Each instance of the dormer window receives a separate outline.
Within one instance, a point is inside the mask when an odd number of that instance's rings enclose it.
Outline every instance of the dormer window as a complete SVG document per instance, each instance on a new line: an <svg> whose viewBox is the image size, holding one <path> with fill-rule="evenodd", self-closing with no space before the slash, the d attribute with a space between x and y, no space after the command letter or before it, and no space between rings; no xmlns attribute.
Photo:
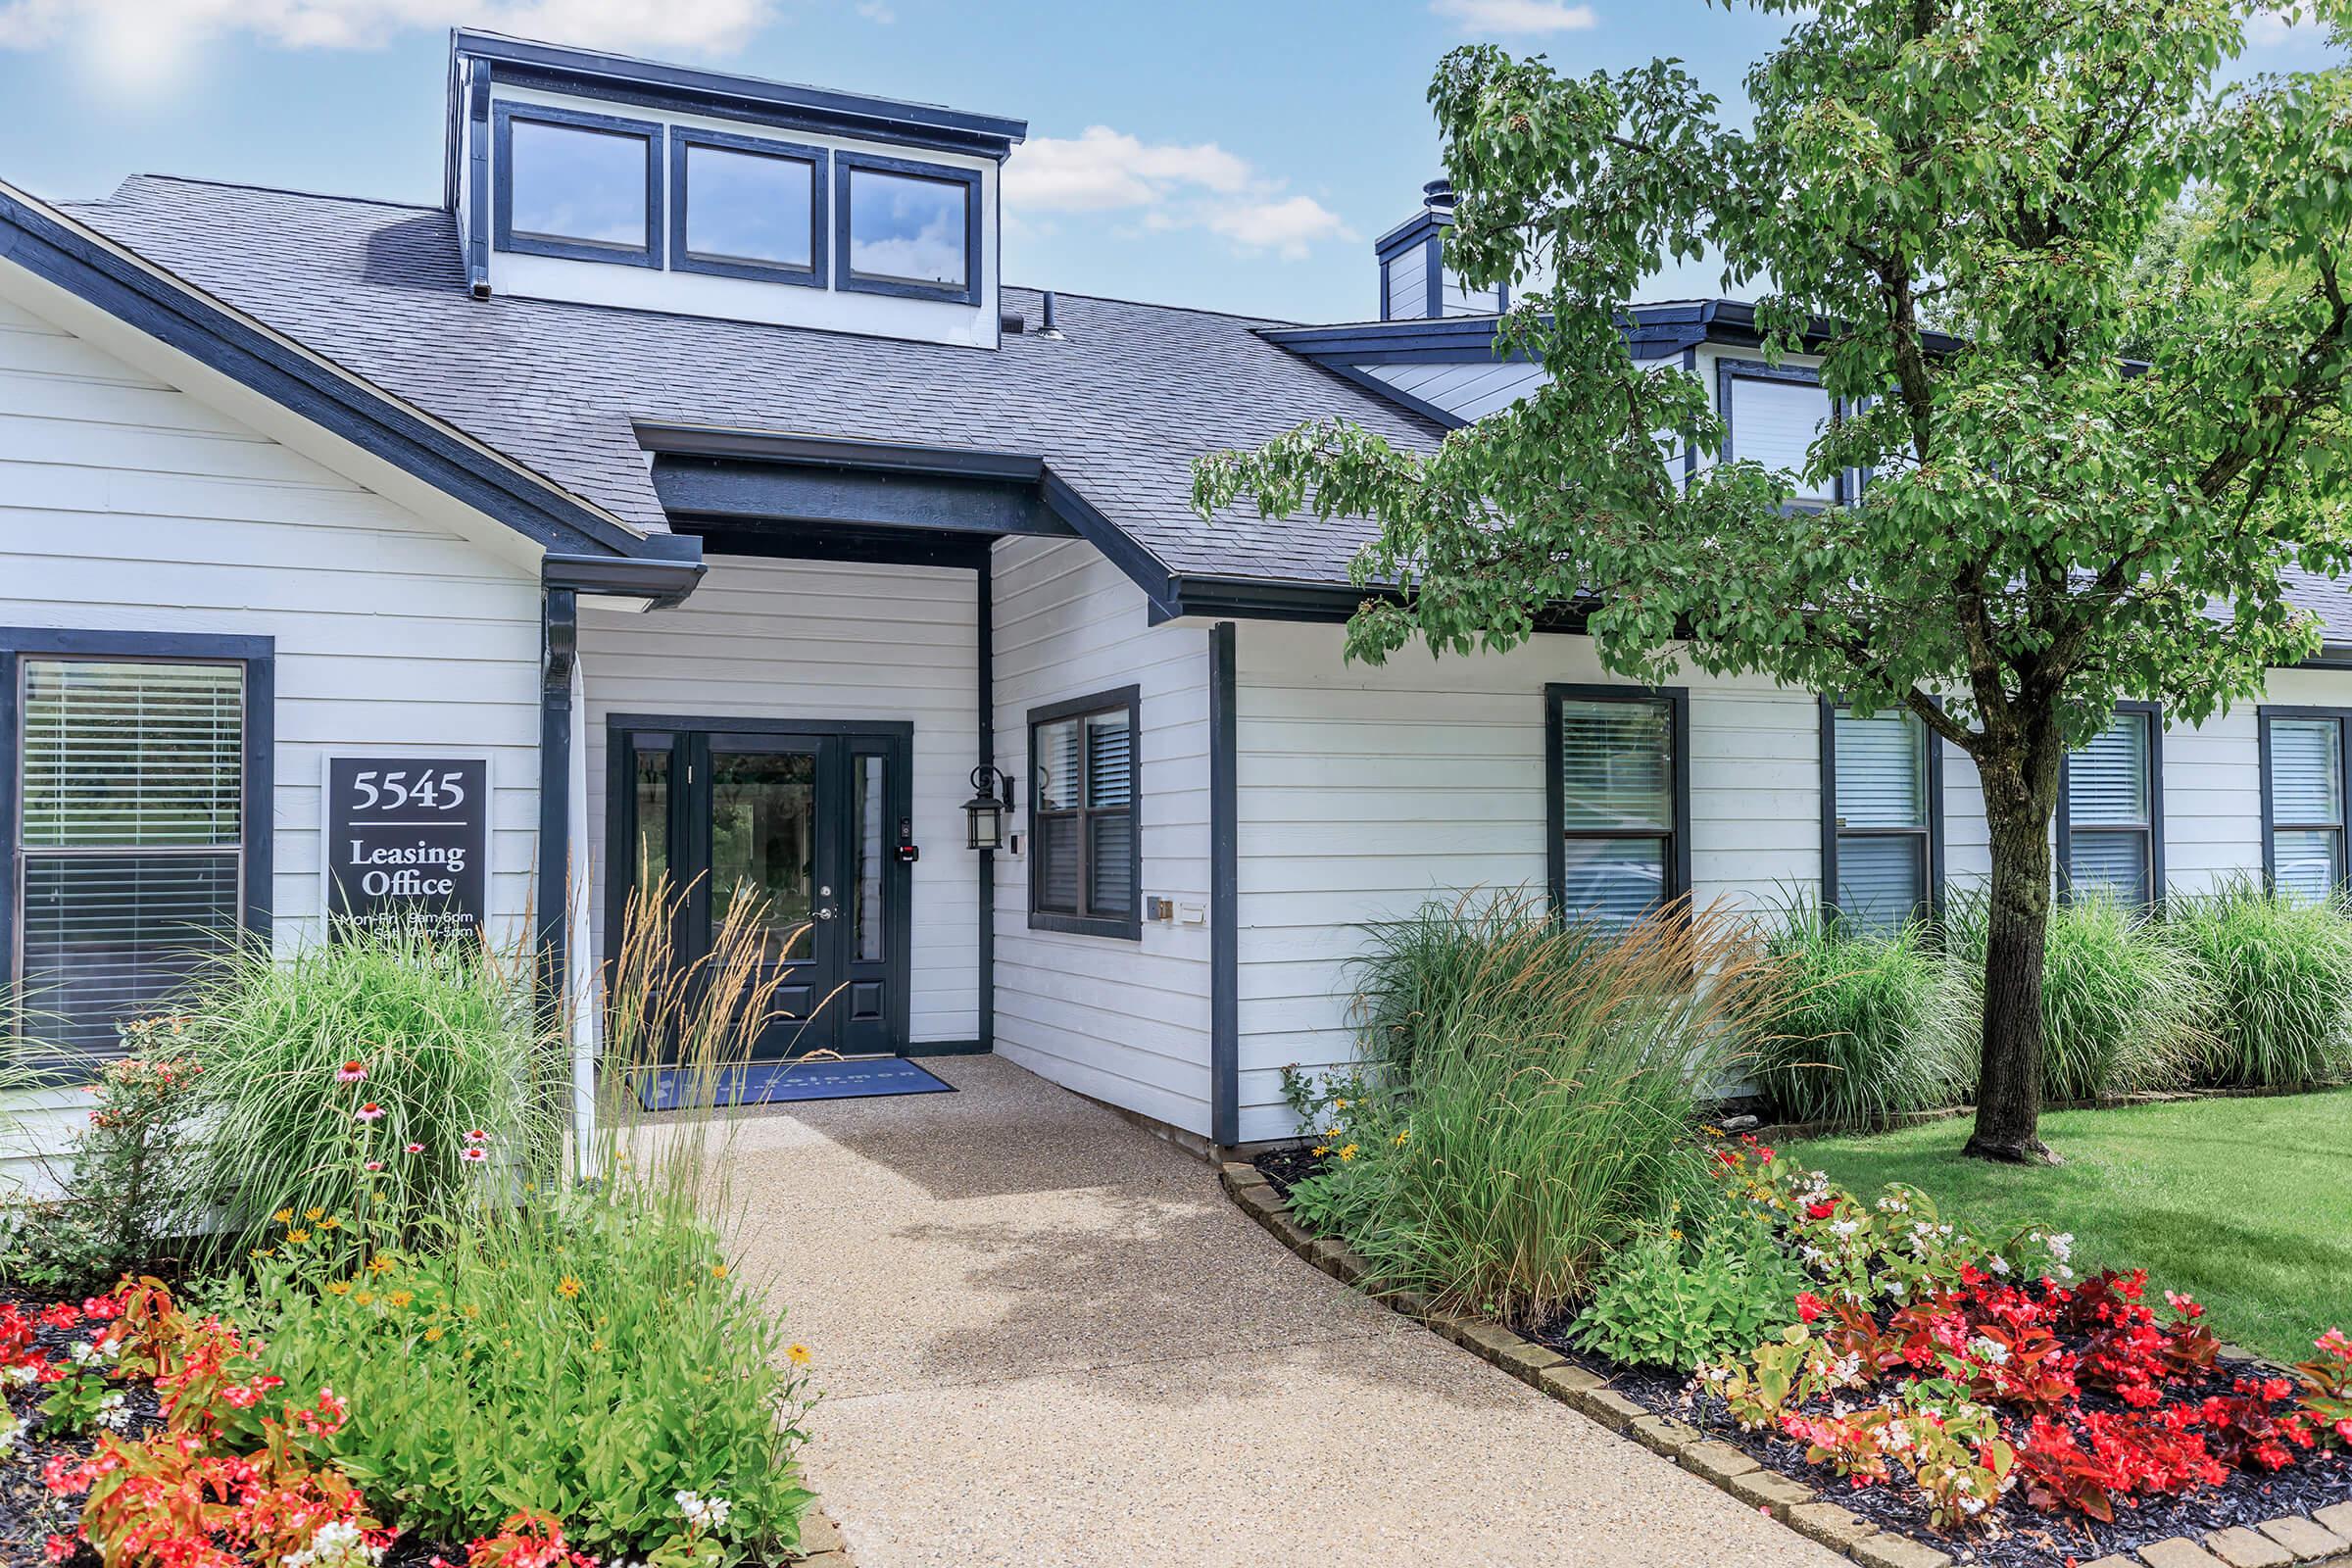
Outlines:
<svg viewBox="0 0 2352 1568"><path fill-rule="evenodd" d="M837 289L968 303L978 302L980 175L976 171L843 151L836 155Z"/></svg>
<svg viewBox="0 0 2352 1568"><path fill-rule="evenodd" d="M669 133L672 189L671 235L672 270L823 287L826 270L825 211L825 151L816 147L674 125Z"/></svg>
<svg viewBox="0 0 2352 1568"><path fill-rule="evenodd" d="M530 104L500 102L496 111L496 237L501 251L661 268L661 170L655 151L662 127L652 123Z"/></svg>

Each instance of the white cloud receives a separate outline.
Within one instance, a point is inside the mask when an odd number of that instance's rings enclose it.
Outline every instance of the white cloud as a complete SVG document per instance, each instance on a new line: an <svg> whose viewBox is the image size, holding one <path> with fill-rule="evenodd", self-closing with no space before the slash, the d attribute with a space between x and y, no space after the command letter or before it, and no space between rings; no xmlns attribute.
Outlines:
<svg viewBox="0 0 2352 1568"><path fill-rule="evenodd" d="M1545 33L1590 29L1597 24L1596 15L1589 5L1567 3L1563 0L1431 0L1430 12L1462 24L1470 30L1491 33Z"/></svg>
<svg viewBox="0 0 2352 1568"><path fill-rule="evenodd" d="M879 24L887 25L895 23L897 19L896 11L884 0L858 0L856 10L858 15Z"/></svg>
<svg viewBox="0 0 2352 1568"><path fill-rule="evenodd" d="M2299 10L2292 20L2275 10L2258 10L2247 19L2246 35L2250 46L2263 49L2291 48L2316 52L2325 48L2330 38L2328 25L2319 15ZM2315 68L2327 63L2315 57L2309 64Z"/></svg>
<svg viewBox="0 0 2352 1568"><path fill-rule="evenodd" d="M79 44L100 64L118 53L131 66L194 49L211 38L241 33L282 48L375 48L404 32L465 24L560 42L628 50L705 54L736 48L777 18L779 0L489 0L477 4L463 0L0 0L0 47L38 48L61 43Z"/></svg>
<svg viewBox="0 0 2352 1568"><path fill-rule="evenodd" d="M1039 213L1126 213L1134 216L1113 231L1126 236L1202 227L1247 250L1272 250L1286 259L1301 259L1315 240L1357 237L1339 218L1308 196L1284 196L1285 181L1261 174L1249 161L1214 144L1150 143L1103 125L1094 125L1075 138L1035 137L1018 148L1005 166L1004 190L1008 222Z"/></svg>

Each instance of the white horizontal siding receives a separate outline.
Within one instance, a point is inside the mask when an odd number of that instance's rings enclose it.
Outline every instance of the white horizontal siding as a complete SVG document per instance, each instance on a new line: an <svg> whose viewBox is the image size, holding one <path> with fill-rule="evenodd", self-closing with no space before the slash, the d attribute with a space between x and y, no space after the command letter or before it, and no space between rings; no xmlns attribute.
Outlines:
<svg viewBox="0 0 2352 1568"><path fill-rule="evenodd" d="M583 611L579 647L587 708L589 824L584 839L595 893L590 911L599 955L604 952L608 716L617 712L691 716L718 723L730 718L910 721L914 834L925 855L911 867L909 1034L913 1043L969 1042L977 1036L978 877L961 811L977 751L977 584L970 570L716 557L697 591L676 609L640 613Z"/></svg>
<svg viewBox="0 0 2352 1568"><path fill-rule="evenodd" d="M1278 1086L1283 1065L1327 1066L1348 1059L1349 959L1364 948L1363 923L1408 915L1424 902L1472 889L1524 888L1543 898L1546 857L1544 689L1548 682L1610 683L1586 637L1541 637L1507 654L1438 660L1410 651L1378 667L1344 662L1341 627L1249 622L1239 628L1239 880L1242 1138L1253 1141L1291 1133ZM1696 899L1758 904L1820 877L1817 703L1759 680L1719 680L1695 674L1681 682L1690 691L1691 866Z"/></svg>
<svg viewBox="0 0 2352 1568"><path fill-rule="evenodd" d="M998 763L1018 779L1020 808L1011 826L1024 837L1024 854L996 856L996 1050L1067 1087L1198 1134L1209 1133L1209 925L1144 922L1141 940L1031 930L1028 921L1027 808L1034 799L1026 715L1035 708L1131 685L1140 687L1141 722L1137 743L1143 893L1207 911L1208 896L1207 633L1199 629L1150 626L1143 592L1089 544L1016 539L998 544L994 557L994 654Z"/></svg>
<svg viewBox="0 0 2352 1568"><path fill-rule="evenodd" d="M516 936L530 902L536 833L540 594L534 578L14 304L0 302L0 625L270 636L276 651L273 923L281 950L318 935L322 893L319 844L323 758L332 752L451 750L487 753L493 781L492 906L502 933Z"/></svg>

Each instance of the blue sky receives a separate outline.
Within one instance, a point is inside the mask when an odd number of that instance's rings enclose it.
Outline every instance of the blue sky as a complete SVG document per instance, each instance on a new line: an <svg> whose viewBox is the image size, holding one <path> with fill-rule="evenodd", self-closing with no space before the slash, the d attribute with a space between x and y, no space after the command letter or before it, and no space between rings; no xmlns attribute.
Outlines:
<svg viewBox="0 0 2352 1568"><path fill-rule="evenodd" d="M0 0L0 178L53 199L102 195L129 172L156 172L423 202L438 200L445 30L454 22L796 80L1026 117L1033 136L1007 172L1006 276L1013 282L1320 321L1377 314L1371 238L1414 210L1420 182L1438 172L1436 138L1423 96L1435 61L1454 43L1486 38L1580 72L1680 55L1726 100L1737 101L1741 71L1778 33L1775 20L1682 0L1194 0L1178 5L940 0ZM2243 70L2312 65L2322 51L2311 30L2266 26ZM1661 280L1658 292L1711 291L1713 278L1697 270Z"/></svg>

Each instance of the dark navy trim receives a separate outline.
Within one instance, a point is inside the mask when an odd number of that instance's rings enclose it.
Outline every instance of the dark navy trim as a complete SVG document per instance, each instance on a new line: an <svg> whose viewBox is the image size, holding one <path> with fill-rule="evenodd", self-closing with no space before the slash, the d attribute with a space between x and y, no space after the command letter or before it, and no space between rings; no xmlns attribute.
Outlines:
<svg viewBox="0 0 2352 1568"><path fill-rule="evenodd" d="M993 768L996 761L994 702L993 563L984 554L975 569L977 763ZM995 946L996 852L978 851L976 1036L975 1051L992 1052L995 1038Z"/></svg>
<svg viewBox="0 0 2352 1568"><path fill-rule="evenodd" d="M244 675L240 818L242 923L248 935L267 945L272 935L275 815L274 638L267 636L19 627L0 627L0 987L21 982L17 911L19 900L19 830L21 661L27 658L176 660L241 663Z"/></svg>
<svg viewBox="0 0 2352 1568"><path fill-rule="evenodd" d="M565 259L658 269L662 267L662 169L659 151L663 127L658 122L595 115L534 103L501 99L492 105L495 148L495 241L500 251ZM514 166L512 154L513 124L517 121L640 139L645 146L645 245L636 248L576 238L516 231L513 226Z"/></svg>
<svg viewBox="0 0 2352 1568"><path fill-rule="evenodd" d="M492 69L487 62L476 62L468 84L463 153L467 172L467 231L466 262L469 291L478 299L489 294L488 269L491 183L489 116L491 102Z"/></svg>
<svg viewBox="0 0 2352 1568"><path fill-rule="evenodd" d="M712 525L691 517L681 517L676 525L694 535L709 554L826 562L977 569L984 564L994 536L983 534L949 534L914 530L767 522Z"/></svg>
<svg viewBox="0 0 2352 1568"><path fill-rule="evenodd" d="M0 256L181 352L550 549L668 559L682 551L691 560L692 541L642 536L436 425L405 405L195 296L171 276L121 255L0 188Z"/></svg>
<svg viewBox="0 0 2352 1568"><path fill-rule="evenodd" d="M1084 497L1049 468L1044 473L1040 487L1047 507L1145 591L1152 624L1188 612L1182 608L1173 574L1149 549L1111 522Z"/></svg>
<svg viewBox="0 0 2352 1568"><path fill-rule="evenodd" d="M1835 716L1840 705L1826 696L1818 700L1820 770L1818 788L1820 804L1822 871L1819 906L1834 917L1838 908L1839 828L1837 809ZM1942 738L1923 722L1925 786L1927 904L1923 912L1930 920L1940 921L1946 908L1945 843ZM1885 830L1889 835L1907 835L1920 830Z"/></svg>
<svg viewBox="0 0 2352 1568"><path fill-rule="evenodd" d="M707 457L749 458L808 465L831 465L847 468L1036 481L1044 474L1044 460L1036 455L1008 451L811 436L724 427L640 422L633 427L641 445L650 452Z"/></svg>
<svg viewBox="0 0 2352 1568"><path fill-rule="evenodd" d="M1210 760L1211 1040L1211 1141L1224 1148L1240 1143L1240 1070L1238 911L1238 733L1236 627L1233 621L1218 621L1210 631L1208 698Z"/></svg>
<svg viewBox="0 0 2352 1568"><path fill-rule="evenodd" d="M540 958L540 999L552 1017L562 1016L568 980L569 897L587 897L587 888L571 889L570 760L571 756L571 675L577 652L577 593L569 588L549 587L543 596L543 656L538 794L538 861L535 894L535 939Z"/></svg>
<svg viewBox="0 0 2352 1568"><path fill-rule="evenodd" d="M1425 208L1377 238L1374 243L1376 256L1384 263L1438 234L1452 220Z"/></svg>
<svg viewBox="0 0 2352 1568"><path fill-rule="evenodd" d="M1527 362L1524 352L1496 355L1497 317L1480 315L1425 319L1409 318L1330 326L1257 328L1257 334L1283 348L1318 360L1344 360L1351 364L1465 363L1473 361Z"/></svg>
<svg viewBox="0 0 2352 1568"><path fill-rule="evenodd" d="M1606 683L1548 683L1544 687L1547 893L1550 909L1556 914L1567 914L1565 903L1564 741L1560 720L1562 701L1665 702L1669 710L1669 743L1672 750L1672 829L1664 868L1672 883L1661 891L1661 905L1669 906L1691 892L1690 699L1687 688ZM1656 836L1627 833L1623 837Z"/></svg>
<svg viewBox="0 0 2352 1568"><path fill-rule="evenodd" d="M655 608L669 608L684 600L708 570L701 560L669 562L552 553L542 558L542 581L546 587L570 589L580 593L634 596L652 599Z"/></svg>
<svg viewBox="0 0 2352 1568"><path fill-rule="evenodd" d="M2275 719L2317 719L2333 721L2339 728L2337 799L2343 819L2328 826L2336 833L2339 867L2345 874L2338 881L2339 890L2352 885L2352 708L2294 705L2261 705L2257 709L2263 877L2266 890L2276 892L2275 836L2278 827L2273 809L2271 721ZM2287 828L2323 826L2316 823L2287 823Z"/></svg>
<svg viewBox="0 0 2352 1568"><path fill-rule="evenodd" d="M981 287L981 173L974 170L844 150L834 153L834 286L837 290L971 305L979 302ZM859 273L852 264L853 175L858 171L925 179L962 187L965 200L964 241L966 279L960 286Z"/></svg>
<svg viewBox="0 0 2352 1568"><path fill-rule="evenodd" d="M759 523L823 523L924 530L958 534L1072 536L1072 527L1047 510L1034 484L903 472L877 473L713 458L660 456L653 463L653 487L673 520L689 518Z"/></svg>
<svg viewBox="0 0 2352 1568"><path fill-rule="evenodd" d="M669 200L669 268L674 270L823 288L828 276L827 233L828 155L822 148L672 124L668 127ZM704 256L689 249L688 222L691 193L688 149L697 147L798 163L808 169L810 181L809 265L803 267L742 258Z"/></svg>
<svg viewBox="0 0 2352 1568"><path fill-rule="evenodd" d="M2163 728L2160 705L2141 701L2118 701L2114 712L2139 716L2146 727L2149 823L2147 830L2150 907L2161 908L2169 896L2165 878L2164 852L2162 734ZM2072 752L2062 758L2054 831L2057 854L2057 893L2062 901L2073 898L2070 792ZM2104 830L2125 834L2136 831L2126 827Z"/></svg>
<svg viewBox="0 0 2352 1568"><path fill-rule="evenodd" d="M453 54L501 62L500 79L662 109L672 109L802 128L988 154L1000 159L1026 136L1027 123L1020 120L662 64L602 51L539 43L460 27L452 32Z"/></svg>
<svg viewBox="0 0 2352 1568"><path fill-rule="evenodd" d="M1776 382L1819 387L1821 383L1818 369L1808 366L1771 365L1762 362L1720 357L1716 360L1716 410L1724 436L1719 461L1730 462L1740 461L1736 437L1733 413L1733 387L1740 380ZM1849 499L1848 475L1842 468L1832 476L1832 497L1827 505L1844 505ZM1788 505L1798 508L1818 508L1826 503L1808 499L1791 498Z"/></svg>
<svg viewBox="0 0 2352 1568"><path fill-rule="evenodd" d="M1687 491L1694 480L1697 466L1697 450L1692 431L1686 430L1681 433L1683 444L1683 467L1684 487ZM1682 350L1682 369L1685 374L1695 378L1697 374L1697 352L1694 346Z"/></svg>

